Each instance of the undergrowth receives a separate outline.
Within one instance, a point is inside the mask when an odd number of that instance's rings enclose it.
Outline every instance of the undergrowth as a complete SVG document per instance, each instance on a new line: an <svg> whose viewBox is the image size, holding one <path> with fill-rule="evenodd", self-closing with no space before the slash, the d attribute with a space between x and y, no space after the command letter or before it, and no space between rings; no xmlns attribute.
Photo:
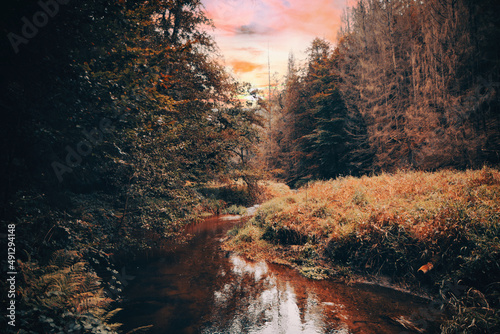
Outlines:
<svg viewBox="0 0 500 334"><path fill-rule="evenodd" d="M276 197L292 194L290 189L287 185L273 181L259 181L252 190L241 180L236 181L218 182L212 182L199 186L197 190L204 198L197 209L203 212L214 215L219 214L244 214L243 208L264 202Z"/></svg>
<svg viewBox="0 0 500 334"><path fill-rule="evenodd" d="M362 178L346 177L331 181L319 181L303 187L295 194L288 194L263 204L255 216L228 241L225 247L243 253L252 258L261 258L297 267L305 276L319 279L349 276L350 271L363 275L382 275L397 283L423 288L436 295L443 294L443 284L450 281L463 287L459 292L443 297L453 317L442 325L442 333L500 333L499 309L500 260L500 171L490 168L460 172L448 170L432 173L409 171ZM423 265L431 269L418 271Z"/></svg>
<svg viewBox="0 0 500 334"><path fill-rule="evenodd" d="M19 261L19 269L22 275L23 284L19 292L21 299L22 311L20 311L20 321L21 333L114 333L121 325L116 323L108 323L110 318L121 309L109 311L108 306L113 300L106 295L102 285L102 281L77 252L61 250L53 253L49 262L43 265L31 260L25 262Z"/></svg>

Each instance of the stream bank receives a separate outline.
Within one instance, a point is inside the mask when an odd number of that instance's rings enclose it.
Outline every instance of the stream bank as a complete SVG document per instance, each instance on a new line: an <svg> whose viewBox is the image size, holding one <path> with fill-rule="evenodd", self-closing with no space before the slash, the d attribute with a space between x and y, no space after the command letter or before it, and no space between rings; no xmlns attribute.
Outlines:
<svg viewBox="0 0 500 334"><path fill-rule="evenodd" d="M352 277L389 278L384 284L391 286L399 286L430 294L435 300L436 309L442 309L449 315L442 325L442 333L500 333L499 291L500 263L500 221L497 216L500 211L500 173L497 169L484 168L480 170L458 171L441 171L433 173L411 171L360 178L348 177L327 181L317 181L302 188L293 194L276 198L263 204L249 222L230 231L231 238L224 243L224 248L257 261L261 260L288 265L297 269L306 277L318 279L348 280Z"/></svg>
<svg viewBox="0 0 500 334"><path fill-rule="evenodd" d="M400 323L403 319L425 323L428 333L436 332L438 325L429 316L432 305L427 300L398 291L368 284L346 284L324 280L318 281L307 279L293 269L263 261L252 261L234 253L221 250L221 239L225 238L228 231L244 223L236 217L221 216L208 218L200 223L188 225L185 232L192 235L191 241L173 250L166 250L147 261L137 262L126 271L134 278L123 291L124 300L120 306L123 310L112 320L122 323L124 332L140 327L152 325L147 333L318 333L400 333L406 329Z"/></svg>

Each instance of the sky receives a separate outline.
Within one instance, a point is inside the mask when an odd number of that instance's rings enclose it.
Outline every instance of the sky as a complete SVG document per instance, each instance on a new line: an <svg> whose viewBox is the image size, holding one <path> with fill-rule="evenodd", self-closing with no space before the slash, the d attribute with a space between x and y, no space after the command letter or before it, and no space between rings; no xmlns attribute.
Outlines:
<svg viewBox="0 0 500 334"><path fill-rule="evenodd" d="M315 37L323 38L334 44L341 24L341 16L348 0L202 0L208 17L212 19L216 29L211 32L223 56L226 67L241 81L250 83L255 87L264 87L268 85L268 54L270 59L271 75L280 77L285 76L289 54L293 53L295 58L298 62L305 60L306 56L305 52Z"/></svg>

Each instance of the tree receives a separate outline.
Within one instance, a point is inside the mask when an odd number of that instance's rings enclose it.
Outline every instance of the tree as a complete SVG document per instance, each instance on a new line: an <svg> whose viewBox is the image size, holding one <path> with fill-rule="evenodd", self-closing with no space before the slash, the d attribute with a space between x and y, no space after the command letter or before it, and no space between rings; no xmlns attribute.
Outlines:
<svg viewBox="0 0 500 334"><path fill-rule="evenodd" d="M282 113L276 127L277 132L275 136L279 150L275 156L275 164L282 172L281 176L293 184L302 179L319 178L326 179L349 173L345 157L346 153L347 135L344 129L344 119L346 111L337 87L339 83L338 66L338 54L332 52L330 44L326 41L321 39L315 39L308 50L308 57L306 67L301 74L296 70L293 57L289 57L289 67L284 90L281 95Z"/></svg>
<svg viewBox="0 0 500 334"><path fill-rule="evenodd" d="M158 1L117 1L95 0L90 2L69 4L34 38L16 54L9 48L4 48L1 55L11 63L3 63L3 89L0 99L9 112L4 114L2 148L9 153L2 157L2 182L11 186L1 189L4 203L12 202L20 193L41 194L52 205L68 211L67 194L99 193L113 203L116 219L114 223L115 241L133 242L153 231L158 234L175 235L178 228L191 214L191 208L200 198L194 189L185 186L186 182L203 182L225 171L231 164L235 149L252 135L252 116L233 102L237 86L214 58L215 46L204 29L209 23L198 0ZM27 9L20 5L12 5L13 17L21 17L25 10L40 10L33 0ZM214 111L217 105L229 106L222 113ZM13 19L10 28L18 23Z"/></svg>
<svg viewBox="0 0 500 334"><path fill-rule="evenodd" d="M305 78L306 85L312 90L313 94L310 99L312 103L309 111L314 120L313 130L305 136L304 150L308 153L309 167L315 177L326 179L349 173L346 161L347 145L348 138L345 129L345 122L346 110L338 88L339 81L338 62L338 52L331 52L329 43L323 40L315 39L310 50L308 73Z"/></svg>
<svg viewBox="0 0 500 334"><path fill-rule="evenodd" d="M432 169L448 166L464 168L478 166L487 161L494 163L498 161L491 144L498 139L498 119L491 111L498 108L498 99L492 95L497 90L492 83L498 78L498 48L492 41L490 36L498 36L498 19L493 18L492 3L488 1L473 3L466 1L433 1L417 2L408 0L390 1L363 0L358 2L346 19L347 26L339 41L342 75L342 95L350 112L349 132L362 134L359 156L373 157L372 170L389 170L405 167ZM482 63L491 66L490 79L484 80L486 73L484 68L480 69ZM478 100L489 101L479 107ZM483 41L482 46L472 41ZM482 88L486 82L488 89ZM486 59L481 54L488 54Z"/></svg>

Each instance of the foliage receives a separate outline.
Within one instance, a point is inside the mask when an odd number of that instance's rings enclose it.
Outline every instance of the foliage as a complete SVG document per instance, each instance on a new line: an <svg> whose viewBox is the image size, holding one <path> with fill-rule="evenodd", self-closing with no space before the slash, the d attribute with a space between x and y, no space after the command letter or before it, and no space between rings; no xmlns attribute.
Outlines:
<svg viewBox="0 0 500 334"><path fill-rule="evenodd" d="M117 233L126 230L151 230L162 235L170 223L187 220L190 210L199 200L198 192L185 186L186 182L205 182L231 169L236 152L241 149L250 150L250 143L257 143L254 125L260 122L252 110L245 110L234 100L238 87L214 58L215 48L205 29L209 23L198 0L158 2L96 0L92 2L72 4L57 16L45 34L33 39L19 55L5 55L14 62L5 72L3 82L10 90L3 93L2 100L11 111L3 126L11 138L1 142L11 154L1 166L9 166L3 175L12 180L2 194L6 203L15 198L18 189L30 188L33 193L46 194L53 200L63 191L78 194L100 191L110 195L120 218L116 225ZM18 120L15 112L20 109L25 121L16 133L11 133ZM25 55L33 50L29 67L25 67ZM31 170L12 167L13 163L32 166ZM13 12L18 13L25 9L14 6Z"/></svg>
<svg viewBox="0 0 500 334"><path fill-rule="evenodd" d="M454 318L443 326L445 332L460 332L468 328L472 334L480 331L493 333L498 330L498 284L497 279L500 275L500 250L498 242L500 235L499 205L500 201L500 171L486 167L480 170L471 170L459 172L449 170L432 173L401 171L396 173L362 178L347 177L332 181L316 182L302 188L295 194L275 199L263 204L252 219L228 242L226 247L243 253L253 258L261 257L295 266L307 277L342 277L349 272L342 268L348 267L360 274L371 275L375 274L388 276L395 282L402 282L427 289L436 294L443 291L442 282L458 282L466 290L444 297ZM429 262L433 264L433 269L426 274L420 274L417 269ZM253 233L251 241L241 235L243 229L252 229Z"/></svg>
<svg viewBox="0 0 500 334"><path fill-rule="evenodd" d="M247 211L248 210L244 207L242 206L232 205L230 206L224 210L225 215L226 214L237 215L245 215Z"/></svg>
<svg viewBox="0 0 500 334"><path fill-rule="evenodd" d="M453 333L496 333L500 327L500 316L498 306L490 306L485 295L478 290L470 288L461 297L453 296L450 300L450 306L454 314L451 320L446 322L442 327L442 333L448 334Z"/></svg>
<svg viewBox="0 0 500 334"><path fill-rule="evenodd" d="M251 187L242 178L235 181L231 180L224 182L210 182L196 187L198 192L205 198L202 203L202 210L215 214L224 212L229 213L241 212L245 208L271 199L275 197L279 197L291 193L290 188L285 184L273 181L255 180L255 184Z"/></svg>
<svg viewBox="0 0 500 334"><path fill-rule="evenodd" d="M320 267L300 267L299 271L304 277L316 280L323 280L329 277L330 275L329 271L327 269Z"/></svg>
<svg viewBox="0 0 500 334"><path fill-rule="evenodd" d="M22 308L21 321L21 329L31 333L42 331L49 332L80 333L84 331L88 333L113 333L120 325L107 323L114 312L109 314L106 310L112 300L108 298L103 291L100 278L88 268L88 264L82 260L77 253L64 250L55 251L48 263L42 266L35 262L20 262L19 266L22 273L24 288L20 291Z"/></svg>
<svg viewBox="0 0 500 334"><path fill-rule="evenodd" d="M355 134L351 154L360 163L372 157L371 165L364 165L367 171L393 171L397 169L410 167L429 170L450 166L458 168L478 168L485 162L498 163L498 83L500 76L498 38L500 31L500 23L495 13L498 9L498 4L488 0L474 1L436 0L419 2L407 0L389 1L359 0L349 11L345 18L343 33L340 34L338 50L341 82L339 88L349 111L346 126L349 132Z"/></svg>
<svg viewBox="0 0 500 334"><path fill-rule="evenodd" d="M421 170L436 170L443 167L464 168L480 168L484 163L499 164L499 116L500 49L497 42L500 32L500 21L495 13L499 11L499 3L494 1L440 0L423 1L405 0L360 0L354 2L343 18L344 22L335 49L326 41L316 38L307 50L308 56L304 65L298 68L291 54L283 89L273 101L275 112L270 145L276 148L268 160L269 168L277 177L296 187L310 180L335 178L344 175L364 175L372 172L395 171L401 168L413 168Z"/></svg>
<svg viewBox="0 0 500 334"><path fill-rule="evenodd" d="M221 208L227 205L248 206L252 204L253 200L249 191L248 187L242 182L230 182L224 183L208 183L200 187L199 187L198 191L206 198L211 201L221 201L225 204Z"/></svg>
<svg viewBox="0 0 500 334"><path fill-rule="evenodd" d="M299 75L295 67L293 57L289 61L289 67L281 104L281 110L275 125L273 138L277 141L278 152L270 158L274 169L281 171L278 176L286 179L289 183L294 184L302 178L329 178L348 173L348 167L344 159L347 148L346 144L348 135L345 131L344 120L347 111L341 98L339 88L338 53L331 53L331 46L327 41L316 38L308 50L308 59L304 75Z"/></svg>
<svg viewBox="0 0 500 334"><path fill-rule="evenodd" d="M100 292L80 283L98 283L99 279L88 264L94 266L99 275L107 275L101 264L112 262L110 254L134 254L163 240L177 242L183 226L196 218L197 210L204 198L191 184L199 185L234 171L245 175L249 174L247 161L239 160L237 153L243 150L249 154L258 140L256 128L260 121L254 110L244 109L235 98L239 87L219 63L216 46L208 35L211 25L199 0L153 1L90 0L59 5L57 11L34 37L18 45L17 54L7 38L2 39L0 50L1 90L0 146L4 154L0 158L0 221L17 223L19 233L18 253L25 266L27 278L21 286L29 299L41 289L53 290L51 286L60 286L44 301L55 306L54 310L38 299L38 313L26 314L24 325L29 326L33 317L40 315L46 322L45 326L64 326L64 321L75 318L92 323L95 315L73 315L84 309L99 309L106 301ZM22 33L22 17L30 19L41 10L38 0L1 4L2 32ZM55 251L62 249L81 254L81 260L71 266L51 267L47 259ZM76 309L64 315L59 311L72 305ZM40 281L31 276L36 271ZM68 297L73 287L74 299Z"/></svg>
<svg viewBox="0 0 500 334"><path fill-rule="evenodd" d="M270 200L277 197L281 197L286 196L291 194L292 192L289 187L285 184L275 181L267 180L265 181L260 181L257 186L258 190L257 202L262 203Z"/></svg>

